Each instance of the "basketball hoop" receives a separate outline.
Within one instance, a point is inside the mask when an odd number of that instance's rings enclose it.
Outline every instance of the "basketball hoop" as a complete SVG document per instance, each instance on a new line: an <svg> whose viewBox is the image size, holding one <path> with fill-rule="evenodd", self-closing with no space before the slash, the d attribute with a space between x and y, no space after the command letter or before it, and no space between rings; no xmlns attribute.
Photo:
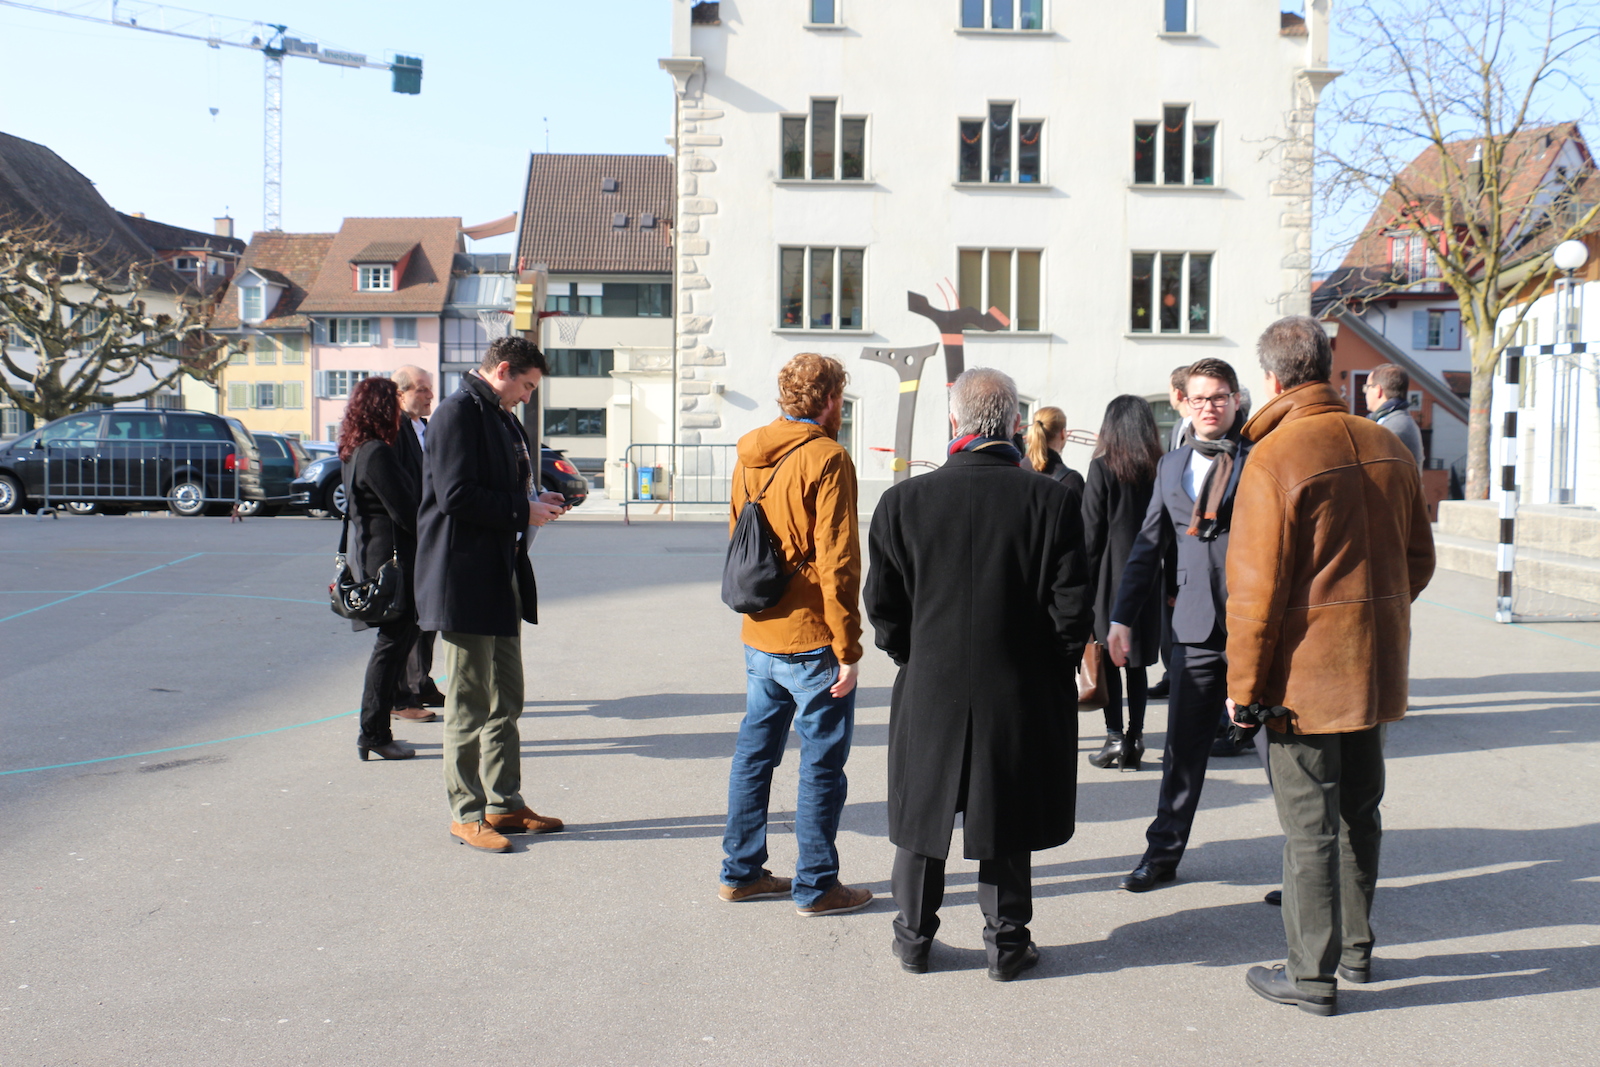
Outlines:
<svg viewBox="0 0 1600 1067"><path fill-rule="evenodd" d="M506 337L511 331L513 320L513 316L511 312L499 310L486 310L477 312L477 318L485 333L491 342Z"/></svg>
<svg viewBox="0 0 1600 1067"><path fill-rule="evenodd" d="M553 316L562 344L569 347L573 345L587 316L579 314L560 314Z"/></svg>

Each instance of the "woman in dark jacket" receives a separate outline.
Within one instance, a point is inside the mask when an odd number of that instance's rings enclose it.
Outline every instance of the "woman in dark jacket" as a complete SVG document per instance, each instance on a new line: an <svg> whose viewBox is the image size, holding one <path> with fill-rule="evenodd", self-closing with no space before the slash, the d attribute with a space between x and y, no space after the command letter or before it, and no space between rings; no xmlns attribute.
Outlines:
<svg viewBox="0 0 1600 1067"><path fill-rule="evenodd" d="M392 713L414 721L431 721L437 717L421 709L394 710L394 700L411 648L419 633L413 597L417 515L421 488L402 464L393 446L402 423L397 389L389 379L373 377L362 380L352 391L340 430L339 448L353 540L348 556L359 577L373 576L389 559L397 557L404 576L402 613L392 622L381 624L366 673L361 708L358 754L364 762L372 752L387 760L414 758L416 750L394 738L389 721ZM369 629L368 624L353 621L355 631Z"/></svg>
<svg viewBox="0 0 1600 1067"><path fill-rule="evenodd" d="M1152 497L1161 447L1151 406L1139 396L1121 395L1109 403L1085 484L1082 513L1086 551L1095 597L1095 638L1102 645L1101 666L1106 682L1105 720L1108 740L1088 762L1103 769L1117 763L1123 769L1139 770L1144 748L1142 734L1148 689L1145 667L1159 660L1161 617L1159 600L1152 596L1134 619L1111 619L1111 613L1126 562ZM1103 649L1111 621L1124 623L1132 628L1132 649L1125 668L1128 715L1126 731L1122 715L1123 677Z"/></svg>
<svg viewBox="0 0 1600 1067"><path fill-rule="evenodd" d="M1083 476L1065 464L1059 450L1065 446L1067 431L1067 421L1064 411L1058 407L1048 406L1037 410L1025 433L1025 456L1031 469L1054 479L1074 490L1081 496L1085 485Z"/></svg>

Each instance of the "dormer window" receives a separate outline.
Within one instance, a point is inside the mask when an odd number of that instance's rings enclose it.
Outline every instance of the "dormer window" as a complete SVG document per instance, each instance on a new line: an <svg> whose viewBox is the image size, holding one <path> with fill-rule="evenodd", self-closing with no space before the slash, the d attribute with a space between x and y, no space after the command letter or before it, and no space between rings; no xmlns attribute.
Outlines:
<svg viewBox="0 0 1600 1067"><path fill-rule="evenodd" d="M239 290L241 303L240 315L242 320L246 322L260 322L265 316L265 289L259 285L241 286Z"/></svg>
<svg viewBox="0 0 1600 1067"><path fill-rule="evenodd" d="M393 291L393 265L360 265L358 273L358 287L359 291L388 292Z"/></svg>
<svg viewBox="0 0 1600 1067"><path fill-rule="evenodd" d="M178 272L193 273L198 270L198 258L190 256L180 256L175 258L174 263L174 267Z"/></svg>

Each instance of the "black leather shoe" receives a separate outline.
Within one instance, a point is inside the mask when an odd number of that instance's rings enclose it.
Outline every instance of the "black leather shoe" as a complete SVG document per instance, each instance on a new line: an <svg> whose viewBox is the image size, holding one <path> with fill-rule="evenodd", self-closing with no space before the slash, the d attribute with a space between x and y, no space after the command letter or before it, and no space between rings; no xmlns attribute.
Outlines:
<svg viewBox="0 0 1600 1067"><path fill-rule="evenodd" d="M1131 873L1120 880L1117 887L1130 892L1144 892L1160 884L1174 881L1176 877L1175 869L1148 862L1141 862Z"/></svg>
<svg viewBox="0 0 1600 1067"><path fill-rule="evenodd" d="M1370 966L1363 968L1352 968L1340 963L1336 973L1341 980L1354 984L1367 984L1372 980Z"/></svg>
<svg viewBox="0 0 1600 1067"><path fill-rule="evenodd" d="M1148 697L1156 699L1163 699L1169 696L1170 692L1170 679L1164 676L1161 680L1148 688Z"/></svg>
<svg viewBox="0 0 1600 1067"><path fill-rule="evenodd" d="M929 969L929 946L924 946L919 950L908 949L897 939L892 942L891 947L892 954L900 961L901 968L908 973L917 974L927 973Z"/></svg>
<svg viewBox="0 0 1600 1067"><path fill-rule="evenodd" d="M1246 981L1249 988L1265 999L1282 1004L1291 1004L1310 1014L1321 1016L1333 1016L1336 1012L1336 997L1332 995L1314 995L1302 991L1287 977L1283 964L1274 967L1254 966L1247 971Z"/></svg>
<svg viewBox="0 0 1600 1067"><path fill-rule="evenodd" d="M1010 982L1022 973L1035 967L1040 961L1040 956L1034 943L1030 942L1022 955L1008 966L991 966L987 973L991 980L1001 982Z"/></svg>
<svg viewBox="0 0 1600 1067"><path fill-rule="evenodd" d="M1263 901L1269 905L1282 907L1282 893L1281 889L1275 889L1265 894Z"/></svg>
<svg viewBox="0 0 1600 1067"><path fill-rule="evenodd" d="M369 746L358 744L358 756L363 761L367 761L369 753L375 753L384 760L404 760L413 758L416 754L416 750L402 742L395 740L381 745Z"/></svg>

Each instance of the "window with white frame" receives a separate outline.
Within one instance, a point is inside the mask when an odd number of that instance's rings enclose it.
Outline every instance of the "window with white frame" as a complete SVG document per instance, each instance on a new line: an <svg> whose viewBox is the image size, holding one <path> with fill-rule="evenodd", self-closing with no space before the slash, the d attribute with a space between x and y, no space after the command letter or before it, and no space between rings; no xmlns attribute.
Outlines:
<svg viewBox="0 0 1600 1067"><path fill-rule="evenodd" d="M377 333L373 319L331 319L326 321L329 343L341 345L369 345L377 343Z"/></svg>
<svg viewBox="0 0 1600 1067"><path fill-rule="evenodd" d="M418 345L417 320L408 318L395 318L393 322L393 343L398 346L414 346Z"/></svg>
<svg viewBox="0 0 1600 1067"><path fill-rule="evenodd" d="M1163 0L1163 33L1172 34L1189 34L1193 32L1193 0Z"/></svg>
<svg viewBox="0 0 1600 1067"><path fill-rule="evenodd" d="M337 441L339 433L339 423L329 423L325 425L325 433L324 440L329 441Z"/></svg>
<svg viewBox="0 0 1600 1067"><path fill-rule="evenodd" d="M809 25L837 25L841 20L841 0L807 0L809 12Z"/></svg>
<svg viewBox="0 0 1600 1067"><path fill-rule="evenodd" d="M1144 185L1186 185L1209 186L1214 184L1217 170L1216 148L1218 125L1213 122L1191 122L1189 105L1165 105L1161 121L1135 122L1134 165L1134 183Z"/></svg>
<svg viewBox="0 0 1600 1067"><path fill-rule="evenodd" d="M306 337L302 334L280 335L278 339L281 346L283 364L304 364L306 360Z"/></svg>
<svg viewBox="0 0 1600 1067"><path fill-rule="evenodd" d="M348 370L326 370L318 372L318 396L327 399L338 399L347 398L356 384L368 377L372 376L372 372Z"/></svg>
<svg viewBox="0 0 1600 1067"><path fill-rule="evenodd" d="M265 291L261 285L240 286L240 318L247 322L258 322L264 317Z"/></svg>
<svg viewBox="0 0 1600 1067"><path fill-rule="evenodd" d="M782 116L781 121L781 177L786 180L865 180L865 139L866 117L842 115L838 99L813 99L809 114Z"/></svg>
<svg viewBox="0 0 1600 1067"><path fill-rule="evenodd" d="M276 340L269 336L262 336L254 339L255 363L259 365L275 365L278 360L278 345Z"/></svg>
<svg viewBox="0 0 1600 1067"><path fill-rule="evenodd" d="M180 272L191 273L196 272L199 266L199 262L197 258L192 256L178 256L173 261L175 269Z"/></svg>
<svg viewBox="0 0 1600 1067"><path fill-rule="evenodd" d="M780 288L779 327L785 329L840 329L859 330L864 328L864 249L820 247L782 247L780 251Z"/></svg>
<svg viewBox="0 0 1600 1067"><path fill-rule="evenodd" d="M990 102L987 118L963 118L959 120L958 182L965 183L1038 184L1042 182L1042 119L1018 119L1015 102Z"/></svg>
<svg viewBox="0 0 1600 1067"><path fill-rule="evenodd" d="M1428 246L1426 236L1417 232L1397 232L1389 235L1389 258L1393 280L1414 283L1436 275L1433 256Z"/></svg>
<svg viewBox="0 0 1600 1067"><path fill-rule="evenodd" d="M230 382L228 386L228 406L232 409L243 410L249 408L252 395L252 382Z"/></svg>
<svg viewBox="0 0 1600 1067"><path fill-rule="evenodd" d="M1044 0L961 0L961 27L965 29L1013 30L1044 30Z"/></svg>
<svg viewBox="0 0 1600 1067"><path fill-rule="evenodd" d="M1412 312L1413 326L1412 348L1417 349L1440 349L1459 350L1461 346L1461 314L1459 309L1423 309Z"/></svg>
<svg viewBox="0 0 1600 1067"><path fill-rule="evenodd" d="M27 411L13 407L0 408L0 436L12 437L26 432L33 428L33 418Z"/></svg>
<svg viewBox="0 0 1600 1067"><path fill-rule="evenodd" d="M1198 252L1135 252L1132 256L1130 333L1147 333L1209 335L1215 332L1213 318L1213 254Z"/></svg>
<svg viewBox="0 0 1600 1067"><path fill-rule="evenodd" d="M358 270L358 290L363 291L393 291L393 266L386 264L382 265L359 265Z"/></svg>
<svg viewBox="0 0 1600 1067"><path fill-rule="evenodd" d="M854 459L857 453L858 413L858 402L856 398L844 396L842 406L839 431L836 440Z"/></svg>
<svg viewBox="0 0 1600 1067"><path fill-rule="evenodd" d="M997 307L1008 320L1007 329L1014 331L1038 331L1042 329L1041 302L1042 276L1042 252L1038 250L998 249L960 249L959 253L958 290L961 305L986 311Z"/></svg>
<svg viewBox="0 0 1600 1067"><path fill-rule="evenodd" d="M280 407L287 409L302 409L304 405L304 383L299 381L289 381L281 384L279 391L279 397Z"/></svg>
<svg viewBox="0 0 1600 1067"><path fill-rule="evenodd" d="M255 402L254 406L259 409L273 409L278 407L278 384L267 382L254 382Z"/></svg>
<svg viewBox="0 0 1600 1067"><path fill-rule="evenodd" d="M229 347L228 365L248 365L250 361L250 352L248 348L242 345L238 345Z"/></svg>

